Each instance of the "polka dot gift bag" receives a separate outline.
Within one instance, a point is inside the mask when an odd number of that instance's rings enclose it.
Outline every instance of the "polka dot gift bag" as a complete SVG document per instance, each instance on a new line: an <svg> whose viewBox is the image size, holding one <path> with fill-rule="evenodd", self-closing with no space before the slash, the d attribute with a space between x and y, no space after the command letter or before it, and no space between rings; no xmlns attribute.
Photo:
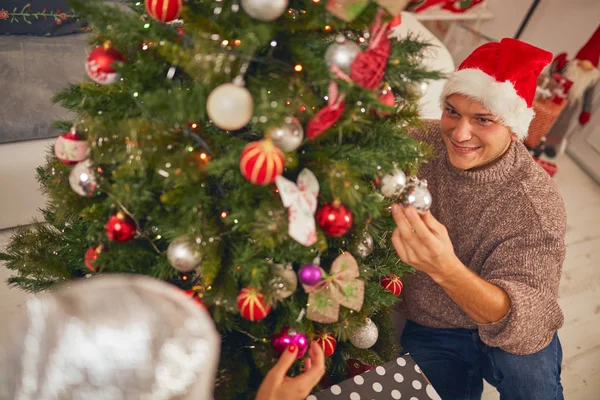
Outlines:
<svg viewBox="0 0 600 400"><path fill-rule="evenodd" d="M382 400L394 399L419 400L442 400L428 381L410 355L408 354L356 376L308 397L306 400L369 400L373 399Z"/></svg>

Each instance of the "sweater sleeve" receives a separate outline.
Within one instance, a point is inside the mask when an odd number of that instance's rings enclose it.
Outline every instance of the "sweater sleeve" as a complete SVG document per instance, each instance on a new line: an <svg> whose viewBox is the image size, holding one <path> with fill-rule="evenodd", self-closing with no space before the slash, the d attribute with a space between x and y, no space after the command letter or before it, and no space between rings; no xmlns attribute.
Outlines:
<svg viewBox="0 0 600 400"><path fill-rule="evenodd" d="M489 346L499 347L510 353L519 354L532 354L546 347L552 339L555 331L562 326L564 318L557 301L559 282L565 253L564 232L539 231L534 233L514 236L506 239L497 246L486 260L481 272L481 277L503 289L509 296L511 304L509 312L499 321L488 324L478 324L481 340Z"/></svg>

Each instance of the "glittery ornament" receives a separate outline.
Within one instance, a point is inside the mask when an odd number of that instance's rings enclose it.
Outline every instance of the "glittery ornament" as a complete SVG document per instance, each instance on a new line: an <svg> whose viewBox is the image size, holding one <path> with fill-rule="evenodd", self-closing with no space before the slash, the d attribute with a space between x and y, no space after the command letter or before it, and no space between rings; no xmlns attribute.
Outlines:
<svg viewBox="0 0 600 400"><path fill-rule="evenodd" d="M373 251L374 245L373 237L365 230L355 241L352 245L351 253L360 257L365 258L369 256Z"/></svg>
<svg viewBox="0 0 600 400"><path fill-rule="evenodd" d="M56 157L64 164L73 165L86 159L87 158L89 149L87 140L80 134L76 130L74 126L70 131L59 136L56 141L54 148Z"/></svg>
<svg viewBox="0 0 600 400"><path fill-rule="evenodd" d="M100 268L95 265L95 262L97 259L100 253L103 251L104 247L103 245L99 245L97 246L93 246L87 249L87 250L84 256L84 261L86 266L89 270L93 272L97 272Z"/></svg>
<svg viewBox="0 0 600 400"><path fill-rule="evenodd" d="M350 73L350 68L355 58L361 53L361 49L358 44L347 39L342 35L338 35L334 43L330 44L325 53L325 60L328 66L337 66L338 68L346 73Z"/></svg>
<svg viewBox="0 0 600 400"><path fill-rule="evenodd" d="M252 321L258 321L263 319L267 316L271 309L271 306L266 303L264 296L258 289L251 287L246 287L241 290L237 297L237 306L242 318Z"/></svg>
<svg viewBox="0 0 600 400"><path fill-rule="evenodd" d="M69 177L69 184L73 191L79 195L85 197L91 197L97 192L98 186L96 173L91 160L87 159L76 164L71 171Z"/></svg>
<svg viewBox="0 0 600 400"><path fill-rule="evenodd" d="M380 190L383 195L388 198L398 198L405 186L407 181L406 176L403 171L396 169L390 173L385 175L381 180L381 186Z"/></svg>
<svg viewBox="0 0 600 400"><path fill-rule="evenodd" d="M370 318L366 318L365 325L355 331L350 337L350 342L356 347L362 349L366 349L371 347L377 342L378 336L378 327L374 324Z"/></svg>
<svg viewBox="0 0 600 400"><path fill-rule="evenodd" d="M288 346L293 344L298 347L297 360L303 357L307 350L309 345L309 341L306 334L302 333L290 328L284 327L281 331L273 336L271 340L271 343L274 349L277 354L281 354L285 351Z"/></svg>
<svg viewBox="0 0 600 400"><path fill-rule="evenodd" d="M105 228L107 236L111 241L123 242L131 239L135 236L136 232L136 226L134 221L128 216L124 212L119 211L115 215L111 216L105 225Z"/></svg>
<svg viewBox="0 0 600 400"><path fill-rule="evenodd" d="M290 264L285 265L281 264L274 264L271 268L271 272L273 276L272 283L275 289L276 296L280 299L284 299L292 295L296 291L298 283L298 279L296 274L294 270Z"/></svg>
<svg viewBox="0 0 600 400"><path fill-rule="evenodd" d="M163 23L172 21L179 18L182 8L182 0L145 0L145 4L146 10L149 16L155 20Z"/></svg>
<svg viewBox="0 0 600 400"><path fill-rule="evenodd" d="M385 289L389 291L396 296L400 296L403 286L402 282L399 277L393 274L390 274L380 280L380 285Z"/></svg>
<svg viewBox="0 0 600 400"><path fill-rule="evenodd" d="M289 116L281 126L270 126L265 133L265 137L270 138L276 146L285 152L290 152L294 151L299 147L303 140L304 136L303 128L298 119Z"/></svg>
<svg viewBox="0 0 600 400"><path fill-rule="evenodd" d="M309 286L313 286L320 282L322 278L322 272L320 266L315 264L304 264L298 272L298 277L301 283Z"/></svg>
<svg viewBox="0 0 600 400"><path fill-rule="evenodd" d="M330 357L334 353L337 346L337 342L334 335L331 333L323 333L317 336L316 341L320 344L324 351L326 357Z"/></svg>
<svg viewBox="0 0 600 400"><path fill-rule="evenodd" d="M268 139L264 139L258 141L252 142L246 145L240 156L240 170L243 176L249 181L254 184L261 185L268 185L275 182L276 177L283 173L284 165L284 156L282 151L274 145L272 141Z"/></svg>
<svg viewBox="0 0 600 400"><path fill-rule="evenodd" d="M250 93L244 86L232 83L226 83L220 85L213 90L207 98L206 108L209 117L216 126L225 130L237 130L242 128L248 124L252 118L254 108L253 99Z"/></svg>
<svg viewBox="0 0 600 400"><path fill-rule="evenodd" d="M342 236L348 232L352 225L353 221L353 217L351 211L343 204L334 202L333 204L325 203L319 210L317 214L317 221L324 233L330 236L337 237Z"/></svg>
<svg viewBox="0 0 600 400"><path fill-rule="evenodd" d="M399 200L405 207L411 206L421 212L427 212L431 206L432 202L432 197L427 187L427 180L419 180L415 177L411 177L410 181L402 191Z"/></svg>
<svg viewBox="0 0 600 400"><path fill-rule="evenodd" d="M112 65L116 62L124 62L125 58L123 54L111 47L110 42L106 42L103 46L98 46L91 51L87 58L85 69L89 77L95 82L102 85L109 85L115 83L119 79L119 75Z"/></svg>
<svg viewBox="0 0 600 400"><path fill-rule="evenodd" d="M200 266L203 259L203 255L199 246L187 236L180 236L171 242L167 250L167 258L170 265L175 269L181 272L188 272L193 270Z"/></svg>
<svg viewBox="0 0 600 400"><path fill-rule="evenodd" d="M241 0L241 6L248 15L255 19L262 21L272 21L280 17L288 7L288 0Z"/></svg>

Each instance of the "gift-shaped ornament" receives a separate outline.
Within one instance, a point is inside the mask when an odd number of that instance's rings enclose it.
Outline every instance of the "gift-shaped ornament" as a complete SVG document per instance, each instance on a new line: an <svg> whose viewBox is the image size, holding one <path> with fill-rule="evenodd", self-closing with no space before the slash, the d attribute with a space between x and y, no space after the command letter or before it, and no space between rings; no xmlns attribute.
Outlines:
<svg viewBox="0 0 600 400"><path fill-rule="evenodd" d="M329 0L325 8L333 15L347 22L353 21L356 17L362 13L369 3L369 0ZM399 15L409 2L409 0L377 0L376 3L381 7L388 11L393 16Z"/></svg>
<svg viewBox="0 0 600 400"><path fill-rule="evenodd" d="M355 311L361 311L364 299L365 282L359 279L359 269L358 264L354 257L348 252L345 252L333 262L329 277L322 271L325 278L314 286L303 285L305 292L309 294L307 317L310 320L321 323L333 323L338 321L340 304Z"/></svg>
<svg viewBox="0 0 600 400"><path fill-rule="evenodd" d="M277 187L284 206L288 209L288 235L299 243L307 247L313 245L317 240L316 226L314 217L317 207L317 198L319 191L319 184L317 178L310 170L305 168L300 173L297 180L297 184L279 175L275 181Z"/></svg>

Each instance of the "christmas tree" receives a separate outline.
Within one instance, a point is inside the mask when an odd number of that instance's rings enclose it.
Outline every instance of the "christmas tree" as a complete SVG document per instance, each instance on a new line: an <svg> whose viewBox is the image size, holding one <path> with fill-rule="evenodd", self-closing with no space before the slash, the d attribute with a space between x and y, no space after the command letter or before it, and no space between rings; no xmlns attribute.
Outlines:
<svg viewBox="0 0 600 400"><path fill-rule="evenodd" d="M74 112L74 121L57 121L54 126L64 130L37 175L50 200L43 211L44 221L17 230L1 259L17 274L8 283L36 293L65 281L109 273L145 274L173 283L209 310L224 339L215 398L250 398L281 350L291 341L301 345L318 337L327 352L330 382L347 377L349 358L368 365L382 364L397 353L389 312L402 288L400 277L411 269L399 261L389 239L394 223L389 210L427 155L427 148L406 135L408 126L419 123L417 105L420 83L439 75L420 66L427 45L412 37L394 38L400 11L394 1L238 0L149 0L118 7L95 2L73 2L78 13L92 24L94 34L86 64L90 80L69 86L53 100Z"/></svg>

